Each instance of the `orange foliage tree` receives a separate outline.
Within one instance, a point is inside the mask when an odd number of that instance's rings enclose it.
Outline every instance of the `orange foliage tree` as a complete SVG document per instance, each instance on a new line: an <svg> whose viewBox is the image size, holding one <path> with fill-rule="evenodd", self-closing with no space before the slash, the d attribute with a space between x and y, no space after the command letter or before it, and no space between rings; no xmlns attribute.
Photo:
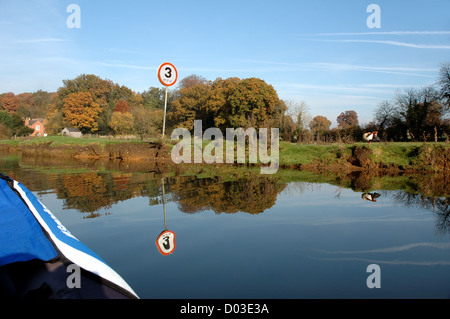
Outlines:
<svg viewBox="0 0 450 319"><path fill-rule="evenodd" d="M280 101L274 88L262 80L257 78L252 78L240 80L239 78L229 78L224 80L219 78L213 82L197 81L186 87L179 89L179 98L173 101L168 117L172 125L181 126L192 130L193 124L195 119L202 119L204 129L211 127L217 127L223 131L227 128L245 127L269 127L277 105Z"/></svg>
<svg viewBox="0 0 450 319"><path fill-rule="evenodd" d="M4 110L9 111L7 112L12 113L16 112L19 106L19 100L16 95L12 92L11 92L4 94L1 99L1 106L2 106Z"/></svg>
<svg viewBox="0 0 450 319"><path fill-rule="evenodd" d="M98 124L97 120L100 112L101 112L101 108L99 104L95 102L90 92L79 92L70 94L63 100L63 109L64 121L66 125L70 125L78 128L84 133L94 132L98 130Z"/></svg>
<svg viewBox="0 0 450 319"><path fill-rule="evenodd" d="M128 104L124 99L120 99L117 103L114 109L114 112L118 112L123 113L129 112L130 108Z"/></svg>

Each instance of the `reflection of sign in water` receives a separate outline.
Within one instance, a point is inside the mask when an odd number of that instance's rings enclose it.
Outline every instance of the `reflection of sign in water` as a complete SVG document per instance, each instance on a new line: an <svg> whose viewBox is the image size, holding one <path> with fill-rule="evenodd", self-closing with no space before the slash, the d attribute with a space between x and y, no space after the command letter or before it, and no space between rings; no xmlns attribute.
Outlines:
<svg viewBox="0 0 450 319"><path fill-rule="evenodd" d="M172 254L176 247L175 237L175 233L171 231L167 230L164 230L158 237L156 241L156 244L160 253L164 255L167 255Z"/></svg>

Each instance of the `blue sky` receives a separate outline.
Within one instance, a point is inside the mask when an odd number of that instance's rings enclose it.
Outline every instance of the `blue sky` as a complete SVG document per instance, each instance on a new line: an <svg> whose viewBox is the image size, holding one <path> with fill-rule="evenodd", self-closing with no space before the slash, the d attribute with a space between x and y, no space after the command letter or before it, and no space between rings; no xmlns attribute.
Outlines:
<svg viewBox="0 0 450 319"><path fill-rule="evenodd" d="M64 79L71 79L83 73L97 75L140 92L151 87L161 87L156 74L157 67L164 62L172 62L177 68L180 79L193 73L211 80L232 77L246 78L258 77L273 85L281 99L297 102L304 101L309 105L311 115L324 115L335 124L337 115L346 110L356 110L362 123L369 123L379 102L392 99L397 90L433 84L437 80L439 64L450 61L450 0L394 1L355 1L245 1L177 1L115 1L0 0L0 92L33 92L37 90L56 91ZM81 11L81 28L68 28L66 22L71 13L66 10L70 4L77 4ZM380 28L368 28L367 19L372 13L365 11L370 4L377 4L380 9Z"/></svg>

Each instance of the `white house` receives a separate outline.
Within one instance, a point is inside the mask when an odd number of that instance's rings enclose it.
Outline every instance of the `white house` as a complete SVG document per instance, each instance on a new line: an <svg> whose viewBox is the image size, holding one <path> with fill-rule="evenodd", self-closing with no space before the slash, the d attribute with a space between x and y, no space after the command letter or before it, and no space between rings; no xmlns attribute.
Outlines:
<svg viewBox="0 0 450 319"><path fill-rule="evenodd" d="M67 127L62 130L62 136L68 136L75 137L79 138L83 136L83 135L79 129L77 128L69 127Z"/></svg>

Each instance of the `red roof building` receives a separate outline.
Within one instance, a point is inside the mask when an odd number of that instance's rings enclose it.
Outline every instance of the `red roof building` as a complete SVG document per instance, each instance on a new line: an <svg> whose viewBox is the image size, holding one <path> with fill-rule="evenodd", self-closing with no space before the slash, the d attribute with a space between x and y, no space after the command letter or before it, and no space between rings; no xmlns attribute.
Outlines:
<svg viewBox="0 0 450 319"><path fill-rule="evenodd" d="M33 129L34 129L34 132L29 136L45 136L47 135L45 131L45 119L41 118L37 119L31 119L27 118L26 120L25 118L25 126L27 126Z"/></svg>

